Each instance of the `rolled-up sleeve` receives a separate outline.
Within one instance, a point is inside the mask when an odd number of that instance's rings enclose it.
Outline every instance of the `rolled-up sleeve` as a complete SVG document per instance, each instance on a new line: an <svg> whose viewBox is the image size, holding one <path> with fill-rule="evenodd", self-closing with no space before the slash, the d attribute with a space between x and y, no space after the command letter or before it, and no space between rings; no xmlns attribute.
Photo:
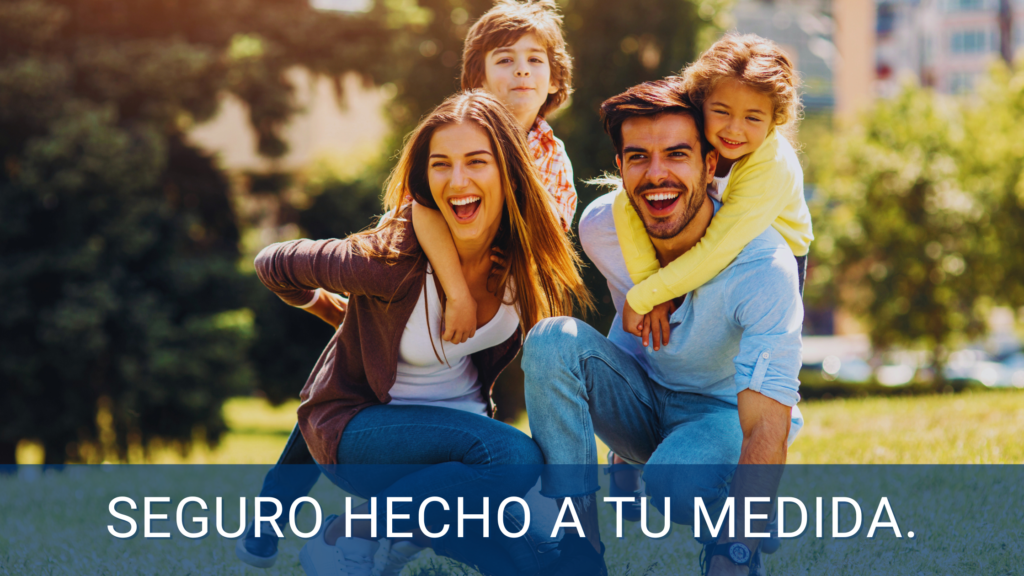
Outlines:
<svg viewBox="0 0 1024 576"><path fill-rule="evenodd" d="M743 331L739 352L734 360L736 391L753 390L788 406L795 406L799 400L799 373L802 361L802 339L803 307L797 285L795 258L787 250L783 253L744 266L743 278L732 286L732 297L735 303L736 319Z"/></svg>
<svg viewBox="0 0 1024 576"><path fill-rule="evenodd" d="M265 286L290 305L300 307L311 304L317 289L324 289L331 292L391 298L398 296L396 289L401 290L408 272L407 268L392 266L378 258L366 255L350 241L334 239L316 241L303 239L271 245L263 249L256 258L254 265L258 276Z"/></svg>

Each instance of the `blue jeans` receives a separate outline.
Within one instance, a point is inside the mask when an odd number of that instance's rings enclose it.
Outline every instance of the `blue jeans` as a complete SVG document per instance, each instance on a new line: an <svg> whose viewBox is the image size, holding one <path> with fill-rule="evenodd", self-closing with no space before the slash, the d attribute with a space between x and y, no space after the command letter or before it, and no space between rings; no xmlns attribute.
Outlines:
<svg viewBox="0 0 1024 576"><path fill-rule="evenodd" d="M279 519L279 525L283 526L287 521L289 510L296 499L308 495L320 477L321 472L311 454L297 424L293 430L277 462L266 475L260 494L261 497L272 497L281 501L283 513Z"/></svg>
<svg viewBox="0 0 1024 576"><path fill-rule="evenodd" d="M694 496L701 496L710 507L729 495L729 482L738 464L743 436L736 406L711 397L671 391L652 381L635 360L586 323L573 317L544 319L532 329L524 345L522 365L525 375L526 402L533 436L543 452L547 464L542 479L542 494L552 498L590 494L598 490L596 435L625 460L646 465L644 473L647 494L659 508L666 497L671 497L673 522L692 523ZM686 474L679 474L679 465L687 465Z"/></svg>
<svg viewBox="0 0 1024 576"><path fill-rule="evenodd" d="M426 524L436 532L442 524L450 524L449 533L434 542L434 552L477 566L484 574L507 575L535 574L557 558L556 543L534 523L523 537L513 539L503 536L497 525L497 510L502 500L510 496L523 497L537 482L543 462L541 451L530 437L505 423L465 411L433 406L381 406L365 408L347 425L338 448L338 466L322 466L325 476L345 491L366 498L377 497L377 534L386 535L386 499L393 496L412 497L412 502L394 502L394 514L409 514L409 520L395 520L394 531L412 531L418 526L420 505L427 497L440 496L450 504L451 510L445 513L439 503L427 506ZM466 513L481 514L484 495L489 498L490 538L473 537L482 533L482 521L466 521L466 538L457 538L456 508L459 496L464 498ZM523 522L522 507L514 504L506 507L503 521L507 531L518 532Z"/></svg>

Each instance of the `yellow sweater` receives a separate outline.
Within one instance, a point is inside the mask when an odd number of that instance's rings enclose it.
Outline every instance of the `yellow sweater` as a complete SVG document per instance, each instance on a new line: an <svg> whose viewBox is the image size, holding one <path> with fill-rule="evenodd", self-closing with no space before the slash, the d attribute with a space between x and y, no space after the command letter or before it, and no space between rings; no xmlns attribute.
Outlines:
<svg viewBox="0 0 1024 576"><path fill-rule="evenodd" d="M796 256L806 255L813 237L810 214L804 198L802 169L792 145L773 129L759 148L734 164L726 189L722 193L723 205L716 214L700 242L664 268L660 267L654 248L640 218L630 203L625 191L620 189L612 206L617 235L627 268L635 285L627 294L627 301L637 313L648 314L654 306L684 295L708 282L724 269L748 243L771 226L781 233Z"/></svg>

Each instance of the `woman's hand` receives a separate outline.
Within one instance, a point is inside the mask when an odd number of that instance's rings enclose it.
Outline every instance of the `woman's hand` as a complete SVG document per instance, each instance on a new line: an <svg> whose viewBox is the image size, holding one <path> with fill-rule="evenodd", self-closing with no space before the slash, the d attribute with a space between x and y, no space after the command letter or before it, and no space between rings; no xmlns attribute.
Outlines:
<svg viewBox="0 0 1024 576"><path fill-rule="evenodd" d="M329 324L336 330L340 327L344 320L347 310L348 299L321 289L320 295L316 302L311 306L305 310L323 320Z"/></svg>

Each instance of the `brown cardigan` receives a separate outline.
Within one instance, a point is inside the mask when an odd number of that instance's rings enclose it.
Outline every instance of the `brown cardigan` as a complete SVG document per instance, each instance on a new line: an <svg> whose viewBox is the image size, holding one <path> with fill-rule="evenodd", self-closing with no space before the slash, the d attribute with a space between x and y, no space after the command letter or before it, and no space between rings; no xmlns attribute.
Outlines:
<svg viewBox="0 0 1024 576"><path fill-rule="evenodd" d="M362 408L391 402L389 391L395 382L401 337L424 285L427 260L411 229L411 210L406 210L404 228L398 248L407 255L392 263L368 257L350 240L298 240L271 245L262 250L255 260L255 267L260 280L286 303L294 306L308 303L317 287L335 293L347 292L351 294L344 323L327 345L300 394L298 417L300 429L316 461L324 465L337 464L339 442L347 424ZM477 368L489 415L493 416L494 408L490 393L497 376L514 358L522 344L520 329L501 344L472 355L471 359ZM370 240L382 246L385 234L378 231Z"/></svg>

